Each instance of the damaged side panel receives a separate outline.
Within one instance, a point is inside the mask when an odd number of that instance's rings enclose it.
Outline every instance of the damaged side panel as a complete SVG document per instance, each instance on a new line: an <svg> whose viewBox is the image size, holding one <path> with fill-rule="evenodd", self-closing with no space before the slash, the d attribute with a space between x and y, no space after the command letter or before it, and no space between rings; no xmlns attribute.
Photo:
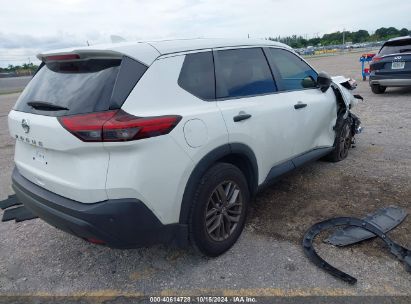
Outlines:
<svg viewBox="0 0 411 304"><path fill-rule="evenodd" d="M331 86L336 96L337 102L337 116L340 117L341 115L344 120L351 116L353 123L352 128L352 132L353 136L356 134L361 133L362 128L360 126L361 123L358 117L349 111L360 101L364 99L359 95L354 95L350 92L357 87L357 83L353 80L342 76L333 76Z"/></svg>
<svg viewBox="0 0 411 304"><path fill-rule="evenodd" d="M332 83L331 85L334 91L339 93L339 97L336 93L337 99L341 102L340 106L344 107L345 113L344 112L345 119L348 115L348 111L352 109L357 104L359 100L362 100L362 97L358 95L354 95L349 92L353 90L357 87L357 83L354 80L340 76L333 76L332 79Z"/></svg>

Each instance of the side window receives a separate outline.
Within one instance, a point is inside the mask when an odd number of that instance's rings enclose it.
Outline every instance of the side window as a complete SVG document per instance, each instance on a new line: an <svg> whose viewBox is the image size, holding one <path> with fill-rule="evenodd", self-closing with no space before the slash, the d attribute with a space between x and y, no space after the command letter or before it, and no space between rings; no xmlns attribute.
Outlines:
<svg viewBox="0 0 411 304"><path fill-rule="evenodd" d="M198 97L202 99L209 100L215 100L215 83L214 70L213 57L211 51L207 52L195 53L186 55L178 80L178 84L185 90Z"/></svg>
<svg viewBox="0 0 411 304"><path fill-rule="evenodd" d="M269 50L270 54L270 62L277 70L279 74L283 89L288 91L289 90L297 90L316 87L317 73L308 65L300 58L294 54L286 50L270 48Z"/></svg>
<svg viewBox="0 0 411 304"><path fill-rule="evenodd" d="M277 91L268 63L261 48L244 48L246 49L222 50L216 52L216 92L217 98L228 98L255 95L269 93Z"/></svg>

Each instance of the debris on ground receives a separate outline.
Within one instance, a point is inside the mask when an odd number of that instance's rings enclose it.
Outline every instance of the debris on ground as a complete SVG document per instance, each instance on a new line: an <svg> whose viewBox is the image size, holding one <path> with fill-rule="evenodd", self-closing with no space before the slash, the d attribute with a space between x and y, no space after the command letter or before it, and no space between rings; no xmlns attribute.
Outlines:
<svg viewBox="0 0 411 304"><path fill-rule="evenodd" d="M383 240L390 250L391 253L404 263L407 271L411 273L411 250L408 249L396 243L387 236L386 232L398 225L406 217L406 212L397 207L393 206L379 210L374 214L369 214L366 218L362 219L351 217L341 217L329 219L315 224L305 233L303 240L303 249L306 256L317 266L323 269L332 275L350 284L355 284L357 279L342 271L334 267L321 258L314 249L313 242L316 236L323 231L335 227L344 226L348 227L338 231L328 240L336 241L341 247L349 244L353 244L375 236ZM344 245L339 244L347 243Z"/></svg>
<svg viewBox="0 0 411 304"><path fill-rule="evenodd" d="M385 233L393 229L399 225L407 216L407 212L402 208L396 206L392 206L384 208L378 209L375 213L371 213L362 219L374 225L378 228ZM351 227L346 227L337 229L334 234L333 234L325 240L325 242L336 246L345 246L357 243L364 240L376 237L373 233L358 227L353 227L349 226Z"/></svg>
<svg viewBox="0 0 411 304"><path fill-rule="evenodd" d="M11 220L15 220L15 222L19 222L27 220L30 220L38 217L35 215L22 204L18 201L16 196L15 195L11 195L6 199L2 201L0 201L0 208L6 211L3 212L2 222L10 221Z"/></svg>

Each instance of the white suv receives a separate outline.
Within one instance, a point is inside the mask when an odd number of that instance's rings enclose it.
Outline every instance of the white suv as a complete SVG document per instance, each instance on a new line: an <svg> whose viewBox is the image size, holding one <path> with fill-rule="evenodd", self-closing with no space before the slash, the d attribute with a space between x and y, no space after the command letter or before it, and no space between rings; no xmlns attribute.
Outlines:
<svg viewBox="0 0 411 304"><path fill-rule="evenodd" d="M307 162L325 156L336 162L345 158L360 121L349 111L355 99L345 88L349 82L341 77L333 81L325 74L318 73L286 45L260 40L244 40L194 39L136 43L124 43L68 49L38 54L42 64L8 116L10 133L16 138L15 167L12 178L17 197L32 212L54 226L92 242L120 248L138 247L158 242L176 242L182 246L190 242L205 255L215 256L221 254L232 246L242 232L251 198L260 189L285 173Z"/></svg>

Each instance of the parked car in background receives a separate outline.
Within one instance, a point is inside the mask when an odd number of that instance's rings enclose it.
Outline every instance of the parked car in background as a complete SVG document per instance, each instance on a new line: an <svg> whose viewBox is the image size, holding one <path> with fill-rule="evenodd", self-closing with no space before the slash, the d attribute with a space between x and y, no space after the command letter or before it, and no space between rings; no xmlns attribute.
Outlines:
<svg viewBox="0 0 411 304"><path fill-rule="evenodd" d="M242 232L251 198L259 190L287 172L324 156L335 162L346 158L354 135L359 129L359 120L350 111L356 101L348 89L354 88L346 78L332 78L316 71L290 48L283 44L257 40L194 39L161 41L144 43L122 43L45 52L37 56L43 64L20 96L8 119L10 133L16 140L13 188L18 198L29 210L54 226L94 243L123 248L144 246L158 242L176 242L184 245L190 243L205 255L216 256L229 249Z"/></svg>
<svg viewBox="0 0 411 304"><path fill-rule="evenodd" d="M370 72L369 81L372 92L376 94L381 94L385 92L387 87L396 87L411 86L411 36L406 36L402 37L394 38L385 42L377 54L373 59L370 65Z"/></svg>
<svg viewBox="0 0 411 304"><path fill-rule="evenodd" d="M314 55L315 53L315 48L311 46L309 46L303 51L303 55Z"/></svg>

